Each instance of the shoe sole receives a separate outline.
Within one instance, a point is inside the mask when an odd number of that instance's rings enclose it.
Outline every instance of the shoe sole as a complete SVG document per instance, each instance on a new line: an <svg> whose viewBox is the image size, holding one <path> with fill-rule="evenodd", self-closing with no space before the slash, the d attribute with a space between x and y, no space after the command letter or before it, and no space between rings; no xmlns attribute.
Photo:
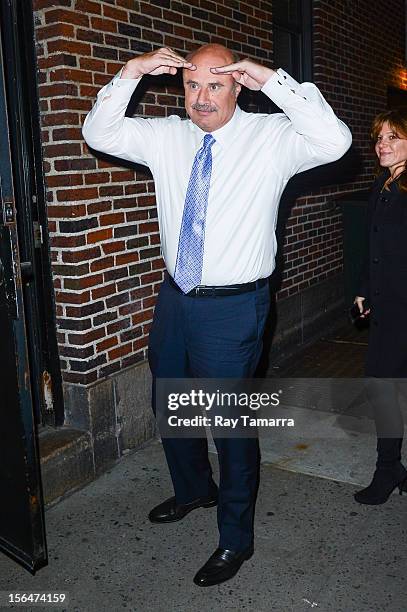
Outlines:
<svg viewBox="0 0 407 612"><path fill-rule="evenodd" d="M200 507L207 508L216 506L218 504L218 500L214 500L214 501L209 502L198 507Z"/></svg>
<svg viewBox="0 0 407 612"><path fill-rule="evenodd" d="M382 505L388 501L397 488L396 486L394 490L384 499L378 499L373 501L369 501L361 499L358 498L357 493L354 496L355 501L358 503L365 505L370 505L374 506L378 505ZM399 487L399 494L401 497L405 491L406 493L406 490L402 488L401 490Z"/></svg>
<svg viewBox="0 0 407 612"><path fill-rule="evenodd" d="M360 504L365 505L372 505L370 506L382 505L387 502L389 498L384 499L386 500L372 501L365 501L358 499L354 496L355 501Z"/></svg>

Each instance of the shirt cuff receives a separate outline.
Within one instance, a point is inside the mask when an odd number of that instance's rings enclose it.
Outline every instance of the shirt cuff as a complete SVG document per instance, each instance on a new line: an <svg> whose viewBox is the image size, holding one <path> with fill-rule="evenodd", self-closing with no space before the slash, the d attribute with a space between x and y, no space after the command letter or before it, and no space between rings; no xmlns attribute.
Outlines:
<svg viewBox="0 0 407 612"><path fill-rule="evenodd" d="M266 95L278 106L282 108L292 100L293 96L299 96L304 99L307 99L304 93L303 86L287 73L283 69L279 68L266 82L260 90Z"/></svg>

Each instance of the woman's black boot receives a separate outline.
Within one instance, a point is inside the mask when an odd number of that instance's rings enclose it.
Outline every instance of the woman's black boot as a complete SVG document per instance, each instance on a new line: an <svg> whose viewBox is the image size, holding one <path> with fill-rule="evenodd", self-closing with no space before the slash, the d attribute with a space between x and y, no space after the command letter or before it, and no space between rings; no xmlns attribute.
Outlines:
<svg viewBox="0 0 407 612"><path fill-rule="evenodd" d="M363 504L378 505L385 503L393 491L398 487L400 492L407 491L407 471L400 461L400 454L402 439L390 438L379 438L377 446L378 458L372 481L369 486L356 493L354 497L356 501Z"/></svg>
<svg viewBox="0 0 407 612"><path fill-rule="evenodd" d="M399 486L400 494L407 489L407 471L401 463L392 468L380 467L376 468L372 481L369 486L356 493L354 497L356 501L363 504L378 505L385 503L394 490Z"/></svg>

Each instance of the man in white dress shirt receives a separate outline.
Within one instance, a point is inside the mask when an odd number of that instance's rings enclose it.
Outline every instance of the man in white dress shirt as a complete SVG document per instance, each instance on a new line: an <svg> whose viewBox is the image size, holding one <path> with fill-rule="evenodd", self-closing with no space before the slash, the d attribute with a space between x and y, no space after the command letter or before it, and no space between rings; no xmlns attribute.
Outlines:
<svg viewBox="0 0 407 612"><path fill-rule="evenodd" d="M268 279L274 269L276 249L275 229L280 198L288 181L294 174L337 159L345 153L351 142L350 131L336 116L314 84L299 84L281 69L276 71L247 59L240 61L222 45L210 44L200 48L185 58L167 47L131 59L116 77L99 92L97 102L85 121L83 133L88 144L99 151L148 166L154 177L162 248L167 274L159 295L149 341L149 360L153 378L247 378L253 375L261 353L264 326L269 308ZM213 481L206 438L162 438L175 494L150 512L150 521L162 524L181 520L193 509L218 505L219 546L195 576L194 581L198 586L211 586L232 578L253 552L253 522L259 463L258 442L253 438L215 438L220 470L219 489ZM144 75L175 74L182 69L188 120L174 116L150 119L124 116L130 97ZM285 112L271 115L243 112L236 103L242 86L263 92Z"/></svg>

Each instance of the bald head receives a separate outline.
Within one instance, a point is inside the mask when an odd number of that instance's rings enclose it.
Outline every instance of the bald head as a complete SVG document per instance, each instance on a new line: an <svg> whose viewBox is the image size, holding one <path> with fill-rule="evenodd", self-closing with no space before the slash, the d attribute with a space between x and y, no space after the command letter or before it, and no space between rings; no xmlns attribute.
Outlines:
<svg viewBox="0 0 407 612"><path fill-rule="evenodd" d="M225 61L225 65L239 61L239 57L235 52L220 44L214 43L209 43L211 44L206 44L190 52L186 57L186 61L195 63L195 58L201 54L210 53L215 53L219 57L223 56Z"/></svg>
<svg viewBox="0 0 407 612"><path fill-rule="evenodd" d="M240 91L241 87L234 79L231 74L212 74L211 68L226 66L238 60L234 53L222 45L213 43L199 47L188 55L186 59L194 64L194 69L184 69L183 74L185 93L185 104L187 112L193 122L206 132L213 132L227 123L232 117L235 110L237 97Z"/></svg>

